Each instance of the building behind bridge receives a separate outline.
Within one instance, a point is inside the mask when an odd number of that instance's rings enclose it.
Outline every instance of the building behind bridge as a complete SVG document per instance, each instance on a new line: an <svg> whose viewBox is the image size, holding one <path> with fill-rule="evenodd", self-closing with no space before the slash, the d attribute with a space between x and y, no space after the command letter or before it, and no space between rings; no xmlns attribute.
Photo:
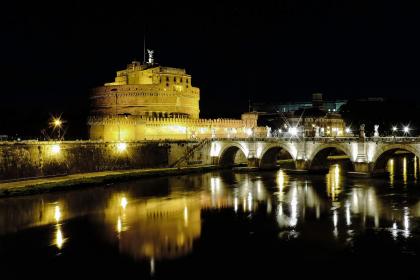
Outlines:
<svg viewBox="0 0 420 280"><path fill-rule="evenodd" d="M251 105L252 111L272 113L288 113L296 111L302 109L309 109L313 107L314 98L318 98L322 102L322 106L325 111L332 112L338 112L343 105L347 103L347 100L338 99L336 100L322 100L322 93L313 93L313 100L301 101L277 102L255 102Z"/></svg>
<svg viewBox="0 0 420 280"><path fill-rule="evenodd" d="M300 103L292 103L276 104L269 107L253 107L264 109L267 111L258 111L260 118L260 123L271 127L274 134L288 133L292 129L296 129L299 133L310 137L321 136L345 136L351 134L350 130L346 129L346 125L344 120L339 112L340 107L345 104L346 100L324 102L321 93L314 93L312 96L312 101L310 104L306 102Z"/></svg>
<svg viewBox="0 0 420 280"><path fill-rule="evenodd" d="M126 69L117 72L114 82L107 83L103 86L98 87L93 90L90 97L91 105L90 115L88 122L90 139L110 141L159 140L166 139L186 139L252 137L262 137L267 135L267 128L257 126L258 115L254 113L243 113L241 119L199 119L199 105L200 93L199 88L192 86L192 77L183 69L168 67L163 67L155 63L153 59L153 52L149 52L149 60L143 64L135 60L127 65Z"/></svg>

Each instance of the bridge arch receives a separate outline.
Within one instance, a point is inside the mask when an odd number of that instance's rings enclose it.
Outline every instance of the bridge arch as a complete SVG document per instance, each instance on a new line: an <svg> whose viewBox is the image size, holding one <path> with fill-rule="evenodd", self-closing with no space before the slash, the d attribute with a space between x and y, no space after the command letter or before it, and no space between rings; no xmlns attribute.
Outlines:
<svg viewBox="0 0 420 280"><path fill-rule="evenodd" d="M340 155L340 154L348 156L350 164L350 169L354 170L354 167L352 159L352 155L351 146L344 144L324 144L317 146L311 154L309 158L309 169L315 170L320 169L324 169L328 168L328 157L332 155Z"/></svg>
<svg viewBox="0 0 420 280"><path fill-rule="evenodd" d="M294 167L295 167L295 161L294 154L290 148L285 145L279 144L275 144L273 145L269 145L263 149L261 153L260 162L260 167L263 168L270 168L275 167L277 166L277 162L279 155L282 155L288 159L292 159Z"/></svg>
<svg viewBox="0 0 420 280"><path fill-rule="evenodd" d="M375 173L380 172L384 172L389 159L394 155L396 151L405 151L409 152L413 154L417 157L419 158L420 156L420 152L416 148L411 145L401 144L390 144L377 148L377 149L371 161L372 163L372 172Z"/></svg>
<svg viewBox="0 0 420 280"><path fill-rule="evenodd" d="M235 160L237 157L239 151L239 156L245 159L245 161L247 157L247 153L245 148L243 147L238 143L230 143L225 146L222 149L220 153L219 160L219 165L224 166L232 166L235 164Z"/></svg>

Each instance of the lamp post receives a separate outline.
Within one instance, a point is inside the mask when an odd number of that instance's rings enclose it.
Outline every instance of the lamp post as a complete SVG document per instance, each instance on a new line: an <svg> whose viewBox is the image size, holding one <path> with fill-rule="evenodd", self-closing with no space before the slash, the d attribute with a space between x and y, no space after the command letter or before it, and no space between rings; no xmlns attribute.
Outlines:
<svg viewBox="0 0 420 280"><path fill-rule="evenodd" d="M392 129L392 136L396 137L395 136L397 131L397 127L395 126L393 126Z"/></svg>
<svg viewBox="0 0 420 280"><path fill-rule="evenodd" d="M55 131L57 129L58 136L58 140L61 140L61 130L63 122L60 117L53 117L51 123L51 124Z"/></svg>

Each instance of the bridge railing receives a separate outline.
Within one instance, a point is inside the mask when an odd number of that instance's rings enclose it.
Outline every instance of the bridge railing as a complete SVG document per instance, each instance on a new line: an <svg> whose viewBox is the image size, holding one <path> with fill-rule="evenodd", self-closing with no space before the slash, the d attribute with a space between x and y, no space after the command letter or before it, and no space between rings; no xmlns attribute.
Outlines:
<svg viewBox="0 0 420 280"><path fill-rule="evenodd" d="M292 142L298 142L311 141L316 142L329 143L334 142L334 143L357 142L361 141L359 137L266 137L262 138L252 137L246 138L212 138L211 141L243 141L247 142L250 141L273 142L283 141ZM407 143L420 142L420 137L365 137L364 140L366 142L374 142L379 143L377 142L388 143Z"/></svg>
<svg viewBox="0 0 420 280"><path fill-rule="evenodd" d="M420 137L400 137L389 136L385 137L370 137L364 138L367 140L365 141L373 142L377 142L396 143L403 143L420 142Z"/></svg>

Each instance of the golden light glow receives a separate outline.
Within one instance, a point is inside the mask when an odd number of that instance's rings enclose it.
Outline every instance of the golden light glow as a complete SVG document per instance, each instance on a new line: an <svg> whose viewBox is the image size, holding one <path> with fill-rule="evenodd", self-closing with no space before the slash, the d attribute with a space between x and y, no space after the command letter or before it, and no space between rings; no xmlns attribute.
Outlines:
<svg viewBox="0 0 420 280"><path fill-rule="evenodd" d="M121 207L124 209L126 209L127 203L128 205L128 202L126 197L122 197L121 200Z"/></svg>
<svg viewBox="0 0 420 280"><path fill-rule="evenodd" d="M403 180L404 184L407 184L407 159L405 156L403 159Z"/></svg>
<svg viewBox="0 0 420 280"><path fill-rule="evenodd" d="M64 240L62 232L60 227L58 224L55 236L55 244L59 250L60 249L61 249L64 243Z"/></svg>
<svg viewBox="0 0 420 280"><path fill-rule="evenodd" d="M327 195L331 197L332 201L337 201L335 200L339 197L338 196L342 191L340 183L340 166L337 164L330 166L330 171L327 175Z"/></svg>
<svg viewBox="0 0 420 280"><path fill-rule="evenodd" d="M62 215L61 213L60 206L56 205L55 208L54 213L54 217L57 223L60 221Z"/></svg>
<svg viewBox="0 0 420 280"><path fill-rule="evenodd" d="M121 153L127 150L127 143L121 142L117 144L117 150L120 154Z"/></svg>
<svg viewBox="0 0 420 280"><path fill-rule="evenodd" d="M63 123L63 122L60 117L53 117L50 123L50 125L54 127L55 128L61 128L61 127Z"/></svg>
<svg viewBox="0 0 420 280"><path fill-rule="evenodd" d="M184 222L185 226L188 226L188 209L186 205L184 208Z"/></svg>
<svg viewBox="0 0 420 280"><path fill-rule="evenodd" d="M51 146L51 153L52 155L56 155L60 153L61 149L60 145L59 144L55 144Z"/></svg>
<svg viewBox="0 0 420 280"><path fill-rule="evenodd" d="M53 123L55 127L60 127L62 125L62 121L59 119L55 119Z"/></svg>
<svg viewBox="0 0 420 280"><path fill-rule="evenodd" d="M117 227L117 232L120 233L122 232L122 223L120 215L117 220L117 225L116 229Z"/></svg>

